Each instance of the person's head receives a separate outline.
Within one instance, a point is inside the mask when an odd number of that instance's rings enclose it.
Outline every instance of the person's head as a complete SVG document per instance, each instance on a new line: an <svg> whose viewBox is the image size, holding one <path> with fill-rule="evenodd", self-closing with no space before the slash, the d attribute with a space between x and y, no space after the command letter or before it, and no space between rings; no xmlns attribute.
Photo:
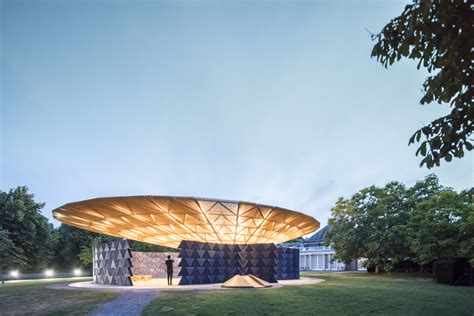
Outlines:
<svg viewBox="0 0 474 316"><path fill-rule="evenodd" d="M171 256L169 255L166 257L169 259L171 259Z"/></svg>

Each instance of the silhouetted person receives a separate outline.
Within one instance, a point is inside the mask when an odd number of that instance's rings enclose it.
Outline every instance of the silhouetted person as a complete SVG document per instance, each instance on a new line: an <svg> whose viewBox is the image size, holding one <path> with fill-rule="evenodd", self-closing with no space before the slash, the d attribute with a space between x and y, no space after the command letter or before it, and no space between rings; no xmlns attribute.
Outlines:
<svg viewBox="0 0 474 316"><path fill-rule="evenodd" d="M165 261L167 271L167 275L168 285L172 285L173 267L174 260L171 260L171 256L169 255L167 256L168 260Z"/></svg>

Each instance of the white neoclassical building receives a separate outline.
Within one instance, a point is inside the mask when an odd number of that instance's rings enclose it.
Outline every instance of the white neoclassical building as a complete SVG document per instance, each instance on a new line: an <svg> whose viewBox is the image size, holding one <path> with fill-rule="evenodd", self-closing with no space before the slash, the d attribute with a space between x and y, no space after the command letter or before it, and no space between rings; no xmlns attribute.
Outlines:
<svg viewBox="0 0 474 316"><path fill-rule="evenodd" d="M336 271L347 270L346 266L343 262L337 261L332 261L335 251L329 247L319 246L310 246L300 249L300 270L305 271L305 270L314 271Z"/></svg>
<svg viewBox="0 0 474 316"><path fill-rule="evenodd" d="M346 270L346 265L342 262L336 261L332 262L333 256L335 255L335 251L330 247L324 246L324 240L330 226L325 226L305 241L300 249L300 270L307 271L323 271Z"/></svg>
<svg viewBox="0 0 474 316"><path fill-rule="evenodd" d="M295 247L300 249L300 258L299 263L301 271L348 271L365 270L362 266L362 260L354 260L349 266L344 263L336 260L332 261L336 251L330 247L324 245L324 240L330 226L325 226L319 230L312 236L301 243L292 243L287 245L291 247Z"/></svg>

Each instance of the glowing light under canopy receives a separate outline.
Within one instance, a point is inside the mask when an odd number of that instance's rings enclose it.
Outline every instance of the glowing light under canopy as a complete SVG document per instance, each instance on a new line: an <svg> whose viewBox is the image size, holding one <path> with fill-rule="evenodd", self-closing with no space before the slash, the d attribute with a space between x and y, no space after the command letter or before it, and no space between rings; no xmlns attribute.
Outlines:
<svg viewBox="0 0 474 316"><path fill-rule="evenodd" d="M319 229L320 223L312 217L298 212L277 207L245 202L232 201L185 197L145 196L133 196L131 197L122 197L100 198L70 203L53 210L53 215L55 219L72 226L91 231L134 240L176 248L182 240L232 244L247 243L279 243L303 236Z"/></svg>

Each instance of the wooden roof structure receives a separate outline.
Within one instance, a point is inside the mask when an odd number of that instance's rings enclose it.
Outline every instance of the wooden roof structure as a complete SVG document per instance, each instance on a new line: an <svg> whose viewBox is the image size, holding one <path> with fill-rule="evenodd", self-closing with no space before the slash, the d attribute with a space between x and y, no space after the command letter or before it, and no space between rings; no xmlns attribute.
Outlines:
<svg viewBox="0 0 474 316"><path fill-rule="evenodd" d="M177 248L181 240L231 244L254 243L281 243L314 232L320 227L320 223L314 218L304 214L278 207L245 202L188 197L154 196L128 196L99 198L76 202L66 204L52 211L54 218L66 224L90 231L143 242Z"/></svg>

